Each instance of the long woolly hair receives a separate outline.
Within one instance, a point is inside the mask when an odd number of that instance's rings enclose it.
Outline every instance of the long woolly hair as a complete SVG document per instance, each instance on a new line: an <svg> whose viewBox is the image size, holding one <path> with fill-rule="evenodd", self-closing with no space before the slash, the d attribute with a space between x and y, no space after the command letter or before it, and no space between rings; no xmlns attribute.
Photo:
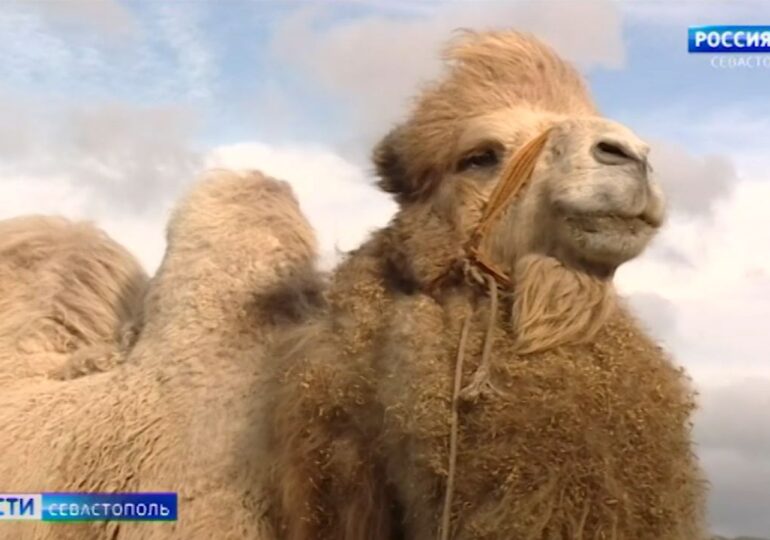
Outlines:
<svg viewBox="0 0 770 540"><path fill-rule="evenodd" d="M74 223L62 218L32 216L7 220L0 223L0 343L7 355L11 350L20 353L71 353L85 346L122 340L128 324L139 316L148 279L139 263L130 253L100 230L87 223Z"/></svg>

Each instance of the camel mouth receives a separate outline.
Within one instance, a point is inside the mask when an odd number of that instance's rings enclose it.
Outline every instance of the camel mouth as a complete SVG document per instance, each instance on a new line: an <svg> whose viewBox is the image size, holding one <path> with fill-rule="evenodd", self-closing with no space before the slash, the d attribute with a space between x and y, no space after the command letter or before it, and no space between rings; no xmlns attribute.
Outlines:
<svg viewBox="0 0 770 540"><path fill-rule="evenodd" d="M625 216L614 213L570 213L562 216L561 234L558 248L565 259L576 265L583 271L605 277L612 275L617 267L641 254L659 227L655 220L643 214L632 216Z"/></svg>
<svg viewBox="0 0 770 540"><path fill-rule="evenodd" d="M608 234L636 236L642 234L648 234L661 226L660 221L645 213L634 216L625 216L609 213L571 213L564 216L565 222L572 227L586 234Z"/></svg>

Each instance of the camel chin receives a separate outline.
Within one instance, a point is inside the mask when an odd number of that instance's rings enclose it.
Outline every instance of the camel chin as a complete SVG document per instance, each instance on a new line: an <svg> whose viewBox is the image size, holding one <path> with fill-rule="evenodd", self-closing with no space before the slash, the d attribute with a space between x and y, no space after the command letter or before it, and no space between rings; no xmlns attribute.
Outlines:
<svg viewBox="0 0 770 540"><path fill-rule="evenodd" d="M619 266L639 256L647 246L658 229L640 217L626 217L608 214L581 215L580 214L563 215L557 230L561 243L566 246L565 252L571 253L573 259L608 273L610 273Z"/></svg>

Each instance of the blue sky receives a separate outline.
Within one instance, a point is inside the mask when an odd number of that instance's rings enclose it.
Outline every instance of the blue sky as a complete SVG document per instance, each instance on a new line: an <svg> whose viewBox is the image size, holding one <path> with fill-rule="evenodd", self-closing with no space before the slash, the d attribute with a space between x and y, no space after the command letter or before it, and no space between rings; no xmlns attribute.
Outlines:
<svg viewBox="0 0 770 540"><path fill-rule="evenodd" d="M164 250L163 229L171 205L206 166L255 167L290 181L318 232L327 266L334 263L336 250L351 249L390 217L395 205L374 189L367 157L371 145L406 114L409 97L441 70L437 52L456 28L510 27L534 32L582 70L603 113L630 126L651 143L653 165L670 199L671 215L665 231L646 255L620 270L616 284L650 329L689 370L702 393L702 410L696 424L701 456L714 484L711 506L713 526L722 532L770 536L770 373L765 321L770 320L770 188L770 68L715 69L708 55L687 54L687 26L697 24L770 24L770 3L758 1L683 1L543 0L538 2L483 0L358 0L323 2L220 0L4 0L0 10L0 219L23 213L55 213L95 221L135 253L152 272Z"/></svg>
<svg viewBox="0 0 770 540"><path fill-rule="evenodd" d="M321 35L326 30L372 18L409 22L432 19L450 3L429 0L410 2L327 2L320 8L309 2L233 1L125 1L83 17L78 11L51 7L55 2L14 1L3 4L0 62L6 74L0 87L6 92L49 102L123 102L137 105L190 107L199 122L198 139L206 145L261 138L338 142L348 134L346 100L349 96L326 89L295 60L288 61L275 51L276 31L301 12L307 12L308 26ZM672 14L664 10L656 18L655 11L660 2L635 2L636 10L619 3L613 8L623 14L620 22L625 65L606 67L590 60L586 73L600 107L608 115L632 124L652 111L668 108L697 115L731 106L737 101L744 109L759 109L767 116L768 70L737 69L726 72L712 69L706 57L686 53L686 26L697 23L746 22L741 13L770 18L770 4L737 2L741 7L736 16L725 4L701 14L697 3L681 4L686 7ZM662 126L648 129L653 137L677 136ZM559 11L567 1L544 1L545 10ZM479 13L502 2L482 0L474 7ZM101 0L62 0L60 4L108 4Z"/></svg>

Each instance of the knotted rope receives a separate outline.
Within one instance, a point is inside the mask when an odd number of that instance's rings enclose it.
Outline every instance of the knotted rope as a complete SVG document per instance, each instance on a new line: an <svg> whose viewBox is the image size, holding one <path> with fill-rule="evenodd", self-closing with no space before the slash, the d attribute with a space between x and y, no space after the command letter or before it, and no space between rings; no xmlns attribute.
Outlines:
<svg viewBox="0 0 770 540"><path fill-rule="evenodd" d="M507 165L485 206L482 216L466 248L465 275L476 281L487 284L490 297L490 312L484 341L481 361L469 384L462 388L462 373L465 353L472 315L468 315L463 323L457 352L451 409L448 474L439 536L440 540L449 540L451 536L451 512L455 483L458 441L460 401L472 401L488 391L497 392L491 382L491 353L498 308L498 284L509 290L513 285L512 279L483 253L483 241L513 199L529 181L539 156L545 145L550 134L550 128L530 141L516 153Z"/></svg>

